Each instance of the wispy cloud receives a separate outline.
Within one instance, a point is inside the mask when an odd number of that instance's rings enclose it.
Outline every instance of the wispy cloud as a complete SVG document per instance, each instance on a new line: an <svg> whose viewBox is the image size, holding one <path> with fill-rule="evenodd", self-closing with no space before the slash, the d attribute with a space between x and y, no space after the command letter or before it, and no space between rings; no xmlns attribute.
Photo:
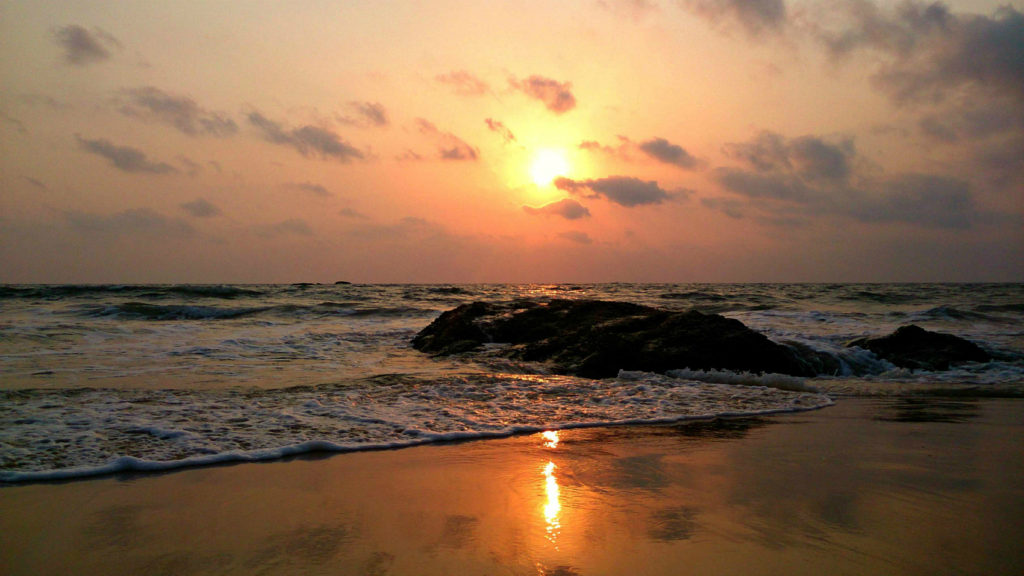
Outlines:
<svg viewBox="0 0 1024 576"><path fill-rule="evenodd" d="M474 161L478 159L478 151L463 140L451 133L440 130L432 123L422 118L417 118L416 124L420 133L431 137L438 145L438 157L443 160L466 161Z"/></svg>
<svg viewBox="0 0 1024 576"><path fill-rule="evenodd" d="M532 215L558 216L570 220L574 220L588 217L591 215L588 209L577 201L570 198L567 198L538 207L523 206L524 211Z"/></svg>
<svg viewBox="0 0 1024 576"><path fill-rule="evenodd" d="M516 138L512 131L507 126L501 122L490 118L486 118L485 122L490 130L498 134L502 137L506 144L510 144L516 142Z"/></svg>
<svg viewBox="0 0 1024 576"><path fill-rule="evenodd" d="M285 189L300 191L314 194L315 195L326 197L332 196L332 194L325 186L311 182L292 182L284 185Z"/></svg>
<svg viewBox="0 0 1024 576"><path fill-rule="evenodd" d="M183 203L178 206L190 216L197 218L208 218L222 215L222 210L217 206L202 198L198 198L190 202Z"/></svg>
<svg viewBox="0 0 1024 576"><path fill-rule="evenodd" d="M461 96L479 97L485 95L490 92L490 88L488 84L476 76L464 70L461 70L435 76L436 81L450 88L452 91Z"/></svg>
<svg viewBox="0 0 1024 576"><path fill-rule="evenodd" d="M92 140L76 135L79 146L84 151L97 155L106 159L116 168L127 173L149 173L158 174L179 172L176 168L166 163L150 161L145 153L139 149L127 146L118 146L103 138Z"/></svg>
<svg viewBox="0 0 1024 576"><path fill-rule="evenodd" d="M54 31L54 40L64 49L64 59L69 64L77 66L84 66L105 61L111 57L111 49L120 48L121 44L116 38L99 28L95 28L91 31L79 25L69 25Z"/></svg>
<svg viewBox="0 0 1024 576"><path fill-rule="evenodd" d="M192 136L204 135L222 137L234 135L239 129L234 120L222 113L206 110L189 97L171 94L152 86L123 90L128 100L119 110L128 116L161 122L172 126L183 133Z"/></svg>
<svg viewBox="0 0 1024 576"><path fill-rule="evenodd" d="M355 117L349 116L339 116L338 120L346 124L358 126L365 126L382 128L390 125L390 119L386 108L378 102L365 102L353 101L348 104L349 108L355 113Z"/></svg>
<svg viewBox="0 0 1024 576"><path fill-rule="evenodd" d="M559 115L563 114L575 108L577 103L572 91L572 84L568 82L563 82L537 75L533 75L521 81L513 77L509 79L510 86L530 97L542 102L549 111Z"/></svg>
<svg viewBox="0 0 1024 576"><path fill-rule="evenodd" d="M579 144L579 149L591 152L604 154L628 162L635 162L637 155L648 158L686 170L697 170L706 166L706 162L694 156L680 145L671 142L664 138L658 137L643 141L638 143L623 135L618 135L618 142L615 146L603 144L596 141L584 141Z"/></svg>
<svg viewBox="0 0 1024 576"><path fill-rule="evenodd" d="M559 237L576 243L587 245L592 244L593 240L587 233L580 231L566 231L558 234Z"/></svg>
<svg viewBox="0 0 1024 576"><path fill-rule="evenodd" d="M300 219L288 219L283 221L275 223L255 226L253 230L256 235L263 238L275 238L285 236L291 236L308 237L314 235L313 231L309 224L304 220Z"/></svg>
<svg viewBox="0 0 1024 576"><path fill-rule="evenodd" d="M195 230L187 221L177 218L171 218L146 208L127 210L109 215L102 215L75 211L65 212L65 218L71 227L81 232L117 235L137 235L141 234L165 237L181 237L194 235Z"/></svg>
<svg viewBox="0 0 1024 576"><path fill-rule="evenodd" d="M258 129L265 140L272 143L292 147L304 156L317 156L323 159L333 159L342 162L347 162L364 159L364 153L345 141L336 133L329 129L317 126L307 125L297 128L287 128L280 123L267 118L257 111L248 114L249 123Z"/></svg>

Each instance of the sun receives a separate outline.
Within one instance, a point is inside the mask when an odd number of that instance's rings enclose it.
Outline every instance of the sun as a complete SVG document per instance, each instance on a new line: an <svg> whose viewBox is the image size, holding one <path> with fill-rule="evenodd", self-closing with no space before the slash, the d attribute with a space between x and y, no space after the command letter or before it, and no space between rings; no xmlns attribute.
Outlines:
<svg viewBox="0 0 1024 576"><path fill-rule="evenodd" d="M566 176L571 169L564 150L558 149L541 149L535 154L530 167L530 174L531 178L536 185L540 187L545 187L551 184L554 179L560 176Z"/></svg>

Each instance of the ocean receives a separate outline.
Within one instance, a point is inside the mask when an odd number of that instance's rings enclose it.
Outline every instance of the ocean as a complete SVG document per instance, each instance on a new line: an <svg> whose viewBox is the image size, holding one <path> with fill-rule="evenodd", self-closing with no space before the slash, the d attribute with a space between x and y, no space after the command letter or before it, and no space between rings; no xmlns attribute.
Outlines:
<svg viewBox="0 0 1024 576"><path fill-rule="evenodd" d="M849 396L1024 396L1024 284L759 284L339 285L5 285L0 293L0 482L65 480L118 472L163 470L225 462L270 460L313 452L378 449L569 428L656 423L789 412L826 407ZM485 353L437 358L413 350L410 339L444 311L470 302L523 299L612 299L676 310L694 309L733 318L779 342L796 342L837 358L840 370L812 378L694 370L682 365L666 374L621 372L617 378L596 380L552 374L542 365L513 361ZM969 339L988 351L995 359L939 372L901 369L867 351L844 344L857 337L886 335L907 323Z"/></svg>

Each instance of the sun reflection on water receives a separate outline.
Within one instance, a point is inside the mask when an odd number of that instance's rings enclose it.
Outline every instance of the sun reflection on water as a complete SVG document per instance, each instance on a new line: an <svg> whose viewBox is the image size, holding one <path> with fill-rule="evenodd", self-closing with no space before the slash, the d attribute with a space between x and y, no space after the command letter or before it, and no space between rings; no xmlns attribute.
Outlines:
<svg viewBox="0 0 1024 576"><path fill-rule="evenodd" d="M552 461L548 461L544 468L546 502L543 507L543 511L546 521L546 536L549 541L557 545L557 540L561 527L559 519L559 515L561 510L560 497L560 491L557 479L554 474L556 466Z"/></svg>
<svg viewBox="0 0 1024 576"><path fill-rule="evenodd" d="M558 431L546 431L541 434L545 441L543 445L544 447L554 449L558 447L559 439L559 435Z"/></svg>

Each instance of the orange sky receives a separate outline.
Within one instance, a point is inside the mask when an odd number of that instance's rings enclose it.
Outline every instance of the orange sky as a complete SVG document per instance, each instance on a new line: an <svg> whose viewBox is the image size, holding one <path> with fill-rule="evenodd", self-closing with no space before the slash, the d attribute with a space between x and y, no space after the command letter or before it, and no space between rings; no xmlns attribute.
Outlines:
<svg viewBox="0 0 1024 576"><path fill-rule="evenodd" d="M332 282L853 281L1024 281L1024 8L1021 3L740 0L305 2L0 2L0 282Z"/></svg>

